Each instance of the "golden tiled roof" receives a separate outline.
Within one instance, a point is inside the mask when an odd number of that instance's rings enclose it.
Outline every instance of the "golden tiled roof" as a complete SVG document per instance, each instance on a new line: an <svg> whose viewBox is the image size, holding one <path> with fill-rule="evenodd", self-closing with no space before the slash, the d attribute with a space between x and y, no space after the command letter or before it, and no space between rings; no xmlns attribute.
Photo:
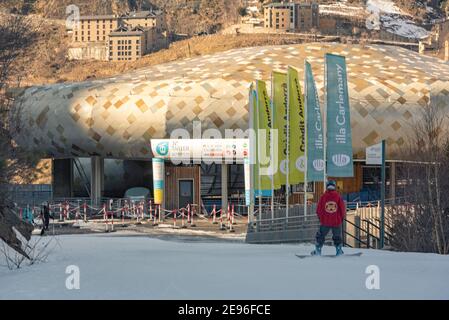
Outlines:
<svg viewBox="0 0 449 320"><path fill-rule="evenodd" d="M203 130L216 127L224 134L224 129L248 128L248 102L247 95L250 82L256 79L270 79L271 70L286 70L287 64L296 67L302 77L304 58L311 62L322 101L323 91L324 53L333 53L347 56L354 152L360 155L367 146L386 138L390 151L405 144L411 131L411 125L418 115L421 108L432 100L442 108L449 108L449 65L441 60L421 55L403 48L388 46L365 46L341 44L304 44L296 45L245 48L153 66L108 79L69 84L58 84L27 89L19 101L24 126L17 141L31 150L36 149L56 157L98 155L117 158L150 158L150 138L168 138L172 130L178 128L192 129L192 121L201 120Z"/></svg>

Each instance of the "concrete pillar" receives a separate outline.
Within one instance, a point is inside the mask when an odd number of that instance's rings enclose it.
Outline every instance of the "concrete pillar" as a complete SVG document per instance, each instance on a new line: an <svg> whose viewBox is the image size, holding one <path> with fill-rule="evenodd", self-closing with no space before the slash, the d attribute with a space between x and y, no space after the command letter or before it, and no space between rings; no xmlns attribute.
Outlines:
<svg viewBox="0 0 449 320"><path fill-rule="evenodd" d="M91 159L91 197L92 203L98 205L100 202L103 195L104 187L104 159L94 155Z"/></svg>
<svg viewBox="0 0 449 320"><path fill-rule="evenodd" d="M52 159L52 182L53 198L71 198L73 195L73 159Z"/></svg>
<svg viewBox="0 0 449 320"><path fill-rule="evenodd" d="M419 48L418 46L419 50L419 54L424 54L425 50L425 46L424 42L420 41L419 42Z"/></svg>
<svg viewBox="0 0 449 320"><path fill-rule="evenodd" d="M395 202L396 198L396 164L397 163L393 162L391 163L390 164L390 196L389 196L393 203Z"/></svg>
<svg viewBox="0 0 449 320"><path fill-rule="evenodd" d="M222 203L222 207L223 213L226 212L228 204L228 164L222 163L221 168L221 183Z"/></svg>

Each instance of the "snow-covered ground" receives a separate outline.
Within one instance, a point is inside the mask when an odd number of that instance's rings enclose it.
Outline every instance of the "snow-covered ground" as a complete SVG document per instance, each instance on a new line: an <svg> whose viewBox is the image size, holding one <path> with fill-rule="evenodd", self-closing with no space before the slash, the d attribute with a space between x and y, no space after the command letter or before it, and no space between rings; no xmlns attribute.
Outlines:
<svg viewBox="0 0 449 320"><path fill-rule="evenodd" d="M412 21L412 17L403 11L391 0L367 0L367 11L371 13L379 16L380 22L383 28L394 34L395 34L409 38L420 39L427 37L430 34L427 30L417 25Z"/></svg>
<svg viewBox="0 0 449 320"><path fill-rule="evenodd" d="M391 0L368 0L366 6L367 7L354 5L346 2L340 2L324 5L320 5L320 12L323 14L332 14L344 16L366 18L368 23L369 24L376 21L375 25L394 34L405 37L415 39L421 39L429 35L428 31L415 23L410 15L403 11Z"/></svg>
<svg viewBox="0 0 449 320"><path fill-rule="evenodd" d="M366 15L366 11L364 7L362 6L358 6L349 4L345 2L338 2L334 3L326 4L321 4L319 8L320 13L323 14L333 14L342 16L355 17L359 17L364 16Z"/></svg>
<svg viewBox="0 0 449 320"><path fill-rule="evenodd" d="M364 254L360 257L298 259L294 254L307 254L312 248L306 245L251 245L243 243L219 241L167 241L139 236L127 236L117 233L108 235L82 235L58 237L58 245L45 263L25 267L12 271L0 266L0 299L38 299L194 299L348 299L449 299L449 256L441 256L433 254L397 253L363 249ZM66 289L66 278L73 275L66 274L66 268L70 265L78 266L80 273L80 290L70 290ZM366 279L373 276L365 272L378 266L380 289L367 290ZM334 248L326 247L325 253L334 253ZM359 249L346 249L348 254Z"/></svg>

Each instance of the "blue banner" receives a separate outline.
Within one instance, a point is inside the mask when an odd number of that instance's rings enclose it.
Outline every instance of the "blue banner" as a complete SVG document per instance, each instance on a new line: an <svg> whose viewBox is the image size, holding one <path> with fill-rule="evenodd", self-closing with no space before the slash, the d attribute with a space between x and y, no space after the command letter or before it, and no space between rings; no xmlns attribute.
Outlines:
<svg viewBox="0 0 449 320"><path fill-rule="evenodd" d="M307 170L307 181L324 181L324 171L325 167L324 156L324 138L322 122L322 118L317 90L312 71L311 65L306 61L305 66L306 71L305 76L305 96L307 112L306 111L307 119L306 123L307 125Z"/></svg>
<svg viewBox="0 0 449 320"><path fill-rule="evenodd" d="M353 168L352 137L351 130L349 98L345 57L331 54L326 54L326 81L327 103L326 109L327 111L326 117L327 129L327 156L327 176L334 177L354 177Z"/></svg>

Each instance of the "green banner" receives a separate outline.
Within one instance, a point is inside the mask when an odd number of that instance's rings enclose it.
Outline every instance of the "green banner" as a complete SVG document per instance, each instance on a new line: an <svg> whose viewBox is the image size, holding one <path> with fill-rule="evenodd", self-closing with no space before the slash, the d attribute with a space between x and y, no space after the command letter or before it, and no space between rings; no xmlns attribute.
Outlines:
<svg viewBox="0 0 449 320"><path fill-rule="evenodd" d="M327 125L327 143L326 147L327 159L327 170L326 174L331 177L354 177L353 166L352 139L350 117L349 97L347 79L346 64L345 57L331 54L326 54L326 75L327 109L326 121Z"/></svg>
<svg viewBox="0 0 449 320"><path fill-rule="evenodd" d="M272 125L271 104L270 99L268 95L265 81L257 80L256 84L257 96L257 105L256 109L258 123L257 128L257 146L258 150L257 155L258 175L255 179L259 179L259 186L257 194L260 195L267 196L271 195L272 185L271 179L269 174L271 158L270 149L271 139L270 130Z"/></svg>
<svg viewBox="0 0 449 320"><path fill-rule="evenodd" d="M324 159L324 139L321 113L318 95L310 63L306 62L305 65L306 75L305 82L305 86L307 125L307 181L324 181L324 170L325 166Z"/></svg>
<svg viewBox="0 0 449 320"><path fill-rule="evenodd" d="M249 138L250 148L249 153L250 175L251 184L250 187L250 199L248 202L251 204L254 200L254 194L253 190L259 190L259 180L254 177L258 177L257 154L257 138L255 132L257 132L257 114L256 110L257 102L257 94L254 88L254 84L252 82L249 91L249 129Z"/></svg>
<svg viewBox="0 0 449 320"><path fill-rule="evenodd" d="M277 150L273 150L273 152L277 152L278 158L277 175L277 179L275 179L275 189L280 189L281 186L286 184L286 169L282 170L279 168L286 168L287 146L287 134L288 130L287 125L288 98L287 81L287 74L279 72L272 72L273 90L272 96L273 106L273 118L274 126L278 131L278 139Z"/></svg>
<svg viewBox="0 0 449 320"><path fill-rule="evenodd" d="M305 125L304 102L297 70L289 66L288 71L288 84L289 112L288 116L289 122L289 140L288 138L289 146L288 152L289 164L289 184L298 184L304 182L304 176L306 160L305 157L305 150L306 146L305 139Z"/></svg>

